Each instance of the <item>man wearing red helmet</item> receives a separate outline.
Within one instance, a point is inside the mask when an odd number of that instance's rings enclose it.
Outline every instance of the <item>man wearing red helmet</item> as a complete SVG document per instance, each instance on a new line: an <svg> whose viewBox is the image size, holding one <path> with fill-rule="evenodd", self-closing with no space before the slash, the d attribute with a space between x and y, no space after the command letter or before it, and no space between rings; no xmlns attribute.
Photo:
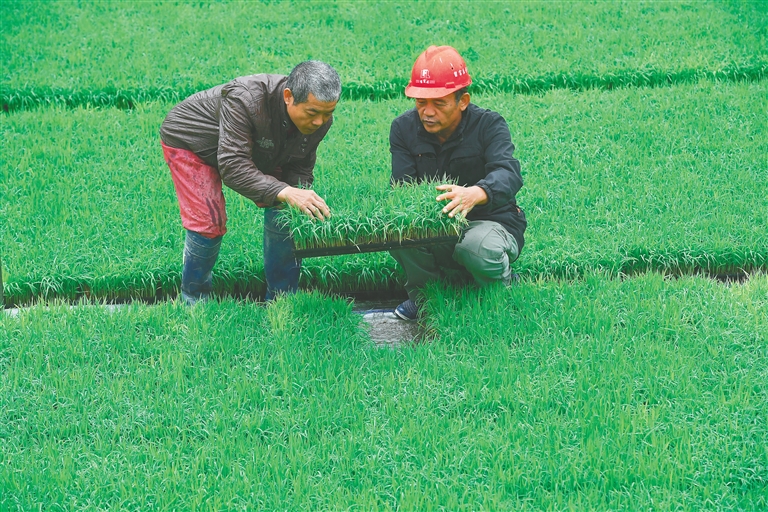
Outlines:
<svg viewBox="0 0 768 512"><path fill-rule="evenodd" d="M403 320L416 320L420 290L430 280L454 276L469 278L482 285L498 282L509 284L512 278L511 263L517 259L524 244L523 234L527 224L524 213L517 205L515 196L523 184L518 160L513 157L514 148L507 123L499 114L471 104L467 88L472 82L464 61L455 49L449 46L430 46L415 62L406 95L415 99L415 108L399 116L391 123L390 148L392 156L392 183L419 181L426 179L452 181L457 183L438 185L437 201L447 201L442 211L449 216L463 215L470 221L456 245L394 250L390 253L405 270L407 277L406 288L409 298L396 308L395 315Z"/></svg>

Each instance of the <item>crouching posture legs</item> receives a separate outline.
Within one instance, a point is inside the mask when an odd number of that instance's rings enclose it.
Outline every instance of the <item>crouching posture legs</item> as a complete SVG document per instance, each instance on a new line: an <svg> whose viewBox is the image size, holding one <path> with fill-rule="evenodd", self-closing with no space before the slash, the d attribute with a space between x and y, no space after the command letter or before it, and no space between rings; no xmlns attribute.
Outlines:
<svg viewBox="0 0 768 512"><path fill-rule="evenodd" d="M453 259L472 274L475 281L481 285L485 285L500 281L506 285L510 284L512 274L511 263L517 259L518 253L518 245L514 237L496 222L479 220L471 222L453 251Z"/></svg>
<svg viewBox="0 0 768 512"><path fill-rule="evenodd" d="M407 276L406 289L409 299L398 306L394 314L403 320L416 320L421 290L428 281L439 279L447 279L454 282L472 280L482 286L498 282L509 285L512 278L511 264L518 258L518 245L514 237L496 222L481 220L470 222L456 245L449 245L391 251L391 255L403 268Z"/></svg>

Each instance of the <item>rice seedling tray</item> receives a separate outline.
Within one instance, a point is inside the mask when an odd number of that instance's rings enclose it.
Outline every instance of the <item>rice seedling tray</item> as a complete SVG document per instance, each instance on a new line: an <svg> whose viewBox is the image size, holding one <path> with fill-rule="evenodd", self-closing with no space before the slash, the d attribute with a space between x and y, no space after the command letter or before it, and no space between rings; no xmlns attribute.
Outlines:
<svg viewBox="0 0 768 512"><path fill-rule="evenodd" d="M458 236L455 235L451 236L442 236L425 238L394 240L382 242L324 247L313 247L294 250L295 257L302 258L328 256L388 251L394 249L400 249L420 247L426 247L454 243L458 242Z"/></svg>

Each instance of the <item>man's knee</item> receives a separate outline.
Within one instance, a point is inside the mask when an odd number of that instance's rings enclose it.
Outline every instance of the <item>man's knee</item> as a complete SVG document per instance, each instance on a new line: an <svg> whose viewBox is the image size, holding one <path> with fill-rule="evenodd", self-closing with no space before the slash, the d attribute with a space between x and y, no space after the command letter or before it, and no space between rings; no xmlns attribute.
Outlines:
<svg viewBox="0 0 768 512"><path fill-rule="evenodd" d="M454 259L468 270L479 283L485 284L497 281L507 282L511 276L510 263L510 257L514 258L517 253L517 247L513 239L500 224L487 222L470 228L456 247L454 254Z"/></svg>
<svg viewBox="0 0 768 512"><path fill-rule="evenodd" d="M504 279L505 274L509 272L509 258L506 252L495 246L486 247L482 246L475 247L464 245L456 247L454 254L456 261L468 270L478 282L484 282L496 281Z"/></svg>

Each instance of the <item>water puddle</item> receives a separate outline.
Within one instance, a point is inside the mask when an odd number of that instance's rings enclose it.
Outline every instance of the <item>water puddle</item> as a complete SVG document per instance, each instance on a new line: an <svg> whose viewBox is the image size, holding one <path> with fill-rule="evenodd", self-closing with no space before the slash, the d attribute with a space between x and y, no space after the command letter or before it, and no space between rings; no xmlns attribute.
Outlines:
<svg viewBox="0 0 768 512"><path fill-rule="evenodd" d="M394 348L407 344L419 343L423 338L424 333L418 322L401 320L395 316L393 312L395 308L403 299L399 299L395 301L380 301L376 302L370 301L355 302L354 311L362 316L371 339L377 346L385 348Z"/></svg>
<svg viewBox="0 0 768 512"><path fill-rule="evenodd" d="M114 312L119 309L126 307L129 304L102 304L100 305L90 305L87 307L98 307L110 312ZM21 312L27 310L31 309L31 307L27 307L23 308L8 308L4 309L5 314L11 317L18 317ZM69 308L71 309L83 307L83 305L70 305Z"/></svg>

